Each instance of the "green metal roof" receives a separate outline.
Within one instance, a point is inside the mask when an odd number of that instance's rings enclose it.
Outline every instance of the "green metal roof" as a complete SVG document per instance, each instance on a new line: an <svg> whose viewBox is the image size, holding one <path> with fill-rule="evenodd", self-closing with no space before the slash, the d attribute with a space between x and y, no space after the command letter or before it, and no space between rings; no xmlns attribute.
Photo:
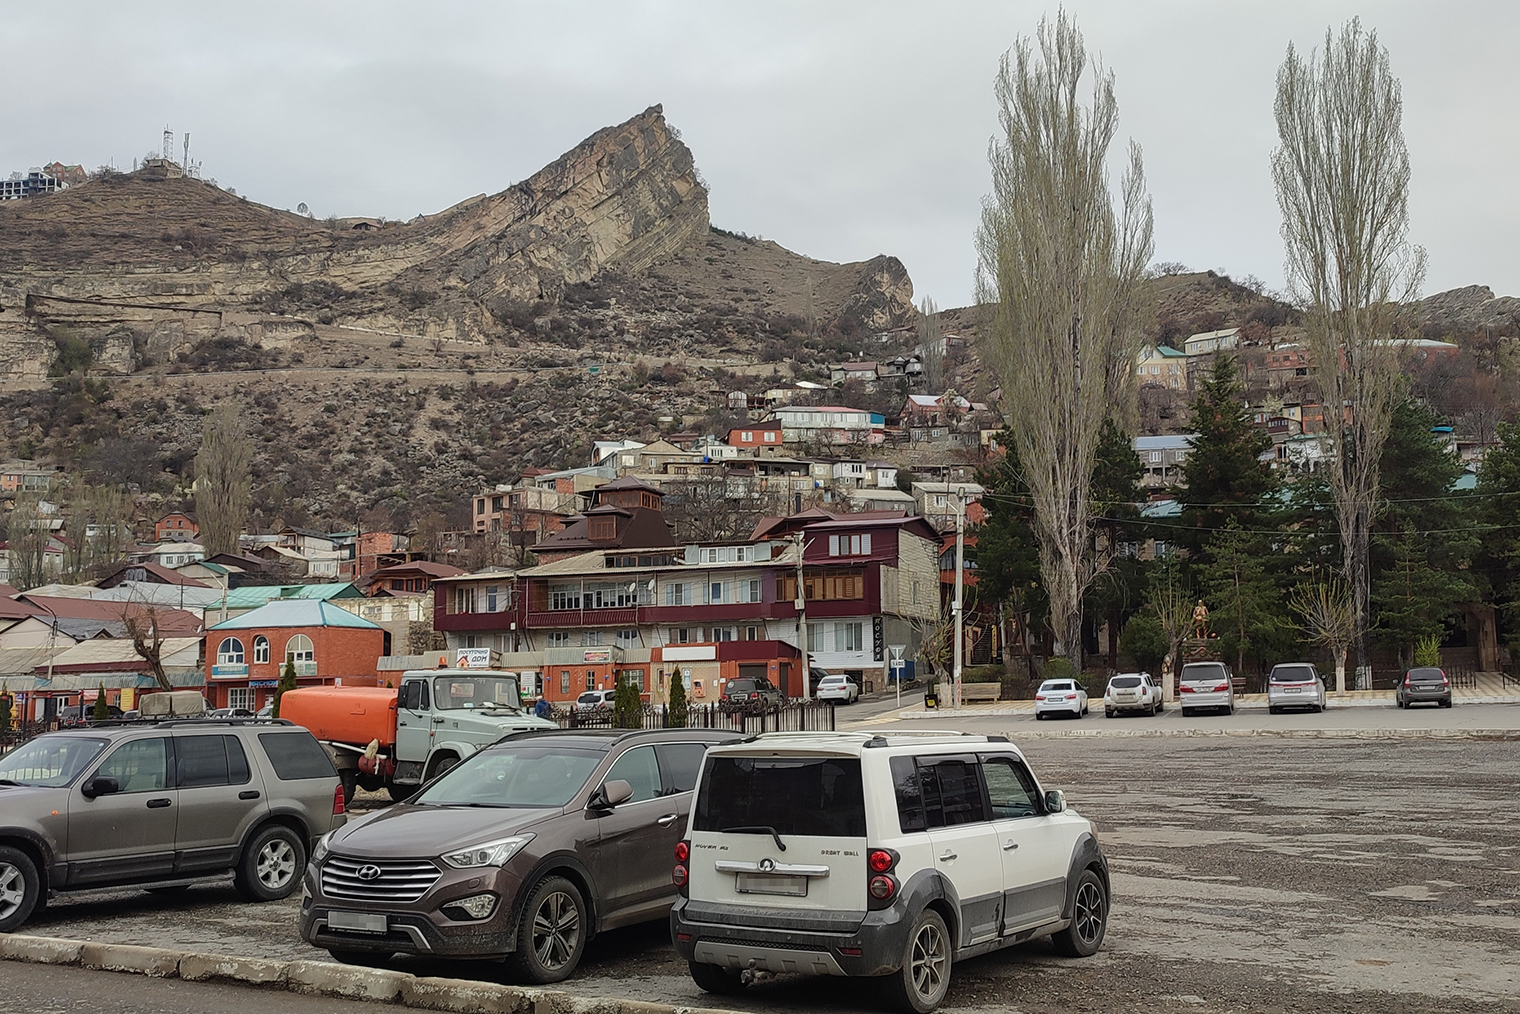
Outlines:
<svg viewBox="0 0 1520 1014"><path fill-rule="evenodd" d="M279 586L246 586L230 589L227 594L226 605L228 609L254 609L276 599L311 600L327 600L337 598L353 598L362 597L362 593L350 582L287 585Z"/></svg>
<svg viewBox="0 0 1520 1014"><path fill-rule="evenodd" d="M320 626L380 629L377 624L325 601L309 599L277 599L251 611L209 627L210 631L280 627Z"/></svg>

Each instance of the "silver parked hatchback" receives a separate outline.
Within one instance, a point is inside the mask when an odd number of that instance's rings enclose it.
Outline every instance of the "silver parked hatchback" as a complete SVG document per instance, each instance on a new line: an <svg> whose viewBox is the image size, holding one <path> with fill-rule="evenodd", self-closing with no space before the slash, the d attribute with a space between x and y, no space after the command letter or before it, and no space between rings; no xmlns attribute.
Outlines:
<svg viewBox="0 0 1520 1014"><path fill-rule="evenodd" d="M187 719L74 729L40 736L0 759L0 933L19 928L50 893L127 886L163 891L231 872L238 892L251 901L287 898L299 886L313 841L345 822L341 785L330 758L309 732L284 721L260 722L237 719Z"/></svg>

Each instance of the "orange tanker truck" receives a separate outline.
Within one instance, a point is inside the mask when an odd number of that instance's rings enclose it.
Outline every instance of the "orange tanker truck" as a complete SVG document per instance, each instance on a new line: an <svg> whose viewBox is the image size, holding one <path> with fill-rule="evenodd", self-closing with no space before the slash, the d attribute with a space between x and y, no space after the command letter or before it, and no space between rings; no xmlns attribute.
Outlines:
<svg viewBox="0 0 1520 1014"><path fill-rule="evenodd" d="M399 688L324 686L289 690L280 697L280 717L307 728L329 750L342 780L346 798L351 798L357 785L374 792L384 787L396 801L409 797L423 783L488 744L514 732L557 728L556 724L522 710L516 674L482 669L442 669L404 671Z"/></svg>

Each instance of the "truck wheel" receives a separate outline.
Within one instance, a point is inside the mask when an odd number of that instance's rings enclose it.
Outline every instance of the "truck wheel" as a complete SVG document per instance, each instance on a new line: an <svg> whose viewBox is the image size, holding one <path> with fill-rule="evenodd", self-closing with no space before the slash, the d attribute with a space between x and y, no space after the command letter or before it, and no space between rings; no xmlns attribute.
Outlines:
<svg viewBox="0 0 1520 1014"><path fill-rule="evenodd" d="M928 1014L942 1002L948 990L952 963L952 949L947 928L941 916L932 909L926 909L918 918L909 934L907 947L900 970L883 978L884 998L892 1008L911 1014Z"/></svg>
<svg viewBox="0 0 1520 1014"><path fill-rule="evenodd" d="M535 984L546 984L562 981L573 973L583 953L589 921L581 892L564 877L550 876L540 881L530 894L519 923L517 946L511 962L520 976Z"/></svg>
<svg viewBox="0 0 1520 1014"><path fill-rule="evenodd" d="M254 836L248 844L235 870L234 885L240 895L249 901L272 901L284 899L293 893L299 885L306 866L306 850L300 836L288 827L276 824L266 827Z"/></svg>
<svg viewBox="0 0 1520 1014"><path fill-rule="evenodd" d="M9 933L20 927L38 906L38 901L41 894L41 881L35 865L26 854L15 848L0 846L0 933Z"/></svg>
<svg viewBox="0 0 1520 1014"><path fill-rule="evenodd" d="M721 995L732 995L742 992L745 986L741 971L736 969L727 969L714 964L691 961L689 965L691 977L698 987L706 992Z"/></svg>
<svg viewBox="0 0 1520 1014"><path fill-rule="evenodd" d="M459 763L459 758L451 753L444 753L435 758L424 780L426 782L431 780L446 772Z"/></svg>

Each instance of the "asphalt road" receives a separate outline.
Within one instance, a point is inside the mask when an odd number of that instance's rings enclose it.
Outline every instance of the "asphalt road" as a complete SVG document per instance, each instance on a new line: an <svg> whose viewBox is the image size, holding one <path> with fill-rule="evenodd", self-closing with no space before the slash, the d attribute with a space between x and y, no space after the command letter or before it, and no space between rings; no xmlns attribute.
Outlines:
<svg viewBox="0 0 1520 1014"><path fill-rule="evenodd" d="M1042 941L958 966L945 1010L1044 1012L1131 1010L1318 1012L1520 1012L1520 815L1512 803L1520 776L1520 741L1069 735L1081 728L1142 727L1152 719L1023 724L1004 718L1000 724L1026 751L1046 787L1064 788L1073 807L1093 820L1112 865L1116 899L1105 949L1090 960L1062 960ZM321 957L294 934L296 902L243 906L227 887L199 887L174 900L128 891L58 901L27 929L35 933L270 957ZM668 946L661 924L608 933L591 943L581 973L564 987L573 993L707 1005ZM782 977L761 982L720 1005L763 1012L861 1011L874 1009L868 989L858 981ZM500 966L396 960L395 967L421 973L501 980ZM1476 707L1413 714L1433 721L1470 711L1477 728L1513 724L1520 708ZM1403 719L1394 709L1358 709Z"/></svg>

